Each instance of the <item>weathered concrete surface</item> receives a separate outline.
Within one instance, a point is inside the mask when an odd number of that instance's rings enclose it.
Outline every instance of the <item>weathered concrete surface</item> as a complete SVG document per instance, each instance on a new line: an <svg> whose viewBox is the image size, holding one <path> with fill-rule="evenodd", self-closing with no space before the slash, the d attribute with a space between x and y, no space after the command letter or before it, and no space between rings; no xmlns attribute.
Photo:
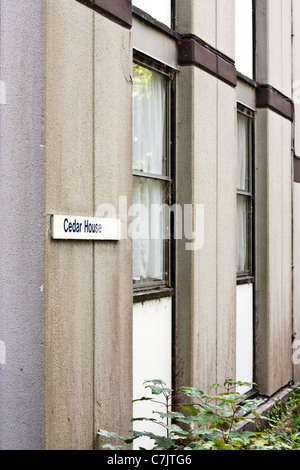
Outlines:
<svg viewBox="0 0 300 470"><path fill-rule="evenodd" d="M42 148L44 127L43 119L44 107L43 98L44 76L44 49L43 2L10 0L2 0L0 16L1 20L1 79L5 84L6 96L3 104L0 104L1 122L0 199L0 339L6 350L5 364L0 365L0 450L21 450L41 448L43 435L43 376L44 372L43 305L44 292L43 267L43 154Z"/></svg>
<svg viewBox="0 0 300 470"><path fill-rule="evenodd" d="M176 293L177 329L176 340L177 354L176 358L177 382L203 387L235 376L235 341L236 241L236 224L231 222L236 220L236 148L235 133L236 111L236 91L198 68L186 67L181 69L178 79L178 106L177 145L178 157L176 173L177 177L177 196L179 204L204 204L204 246L199 250L187 252L185 248L186 239L177 241L177 276Z"/></svg>
<svg viewBox="0 0 300 470"><path fill-rule="evenodd" d="M53 242L48 232L46 247L46 449L89 449L94 446L95 432L101 427L113 429L125 433L130 429L132 390L132 300L131 242L126 239L116 242ZM98 215L102 204L112 204L119 218L119 196L126 196L129 206L131 201L132 182L131 119L132 95L131 76L132 58L130 32L73 0L47 0L47 7L46 169L46 201L47 227L49 228L51 214Z"/></svg>

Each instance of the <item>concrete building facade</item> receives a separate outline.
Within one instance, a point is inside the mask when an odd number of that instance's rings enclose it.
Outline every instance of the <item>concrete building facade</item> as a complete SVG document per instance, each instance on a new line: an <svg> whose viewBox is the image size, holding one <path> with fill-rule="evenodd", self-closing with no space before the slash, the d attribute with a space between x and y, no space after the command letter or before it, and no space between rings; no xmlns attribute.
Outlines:
<svg viewBox="0 0 300 470"><path fill-rule="evenodd" d="M201 388L230 379L255 382L262 394L270 396L289 383L300 381L297 344L300 349L299 275L300 193L299 147L300 19L299 0L113 0L1 0L1 46L0 271L0 449L98 449L97 429L104 428L127 434L133 417L142 412L132 400L144 394L143 380L162 379L174 389L185 384ZM61 219L62 237L54 234ZM120 223L117 233L112 227L115 222Z"/></svg>

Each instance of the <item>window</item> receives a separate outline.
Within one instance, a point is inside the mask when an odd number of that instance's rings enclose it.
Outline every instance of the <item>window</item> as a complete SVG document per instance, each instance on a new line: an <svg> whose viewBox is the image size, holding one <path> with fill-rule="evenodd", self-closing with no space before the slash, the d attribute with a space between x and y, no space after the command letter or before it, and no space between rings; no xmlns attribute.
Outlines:
<svg viewBox="0 0 300 470"><path fill-rule="evenodd" d="M253 276L252 262L253 214L253 199L252 152L252 129L253 117L252 113L245 108L240 108L237 116L238 146L237 185L237 276Z"/></svg>
<svg viewBox="0 0 300 470"><path fill-rule="evenodd" d="M235 14L235 25L236 31L235 35L236 53L236 59L235 59L237 71L252 79L253 77L253 0L236 0L235 5L236 5Z"/></svg>
<svg viewBox="0 0 300 470"><path fill-rule="evenodd" d="M170 244L170 231L168 211L170 204L171 185L170 170L170 80L168 76L144 65L134 62L133 71L133 215L132 229L133 249L133 281L135 287L143 287L169 284Z"/></svg>
<svg viewBox="0 0 300 470"><path fill-rule="evenodd" d="M133 0L132 4L138 8L144 11L153 17L153 18L171 28L171 0Z"/></svg>

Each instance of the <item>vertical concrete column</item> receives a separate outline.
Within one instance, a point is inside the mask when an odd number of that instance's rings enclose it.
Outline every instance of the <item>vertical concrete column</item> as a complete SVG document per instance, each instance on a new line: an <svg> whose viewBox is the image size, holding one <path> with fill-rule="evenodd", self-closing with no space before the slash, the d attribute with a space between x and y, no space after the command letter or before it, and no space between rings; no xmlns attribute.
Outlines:
<svg viewBox="0 0 300 470"><path fill-rule="evenodd" d="M291 143L291 133L292 125L290 119L281 112L291 94L291 3L278 0L274 2L265 0L257 3L257 56L257 80L278 90L282 107L273 106L271 102L266 103L266 109L259 109L257 113L256 126L256 292L256 349L255 380L263 393L271 394L292 379L291 347L292 329L292 280L291 276L292 262L292 249L291 245L292 235L291 221L292 215L291 199L292 193L291 180L292 176Z"/></svg>
<svg viewBox="0 0 300 470"><path fill-rule="evenodd" d="M45 202L46 219L45 266L45 344L46 351L45 364L45 449L81 450L92 449L94 436L94 386L93 382L94 366L94 276L93 243L86 241L53 241L50 235L50 214L93 215L94 205L94 165L93 112L94 108L93 45L94 40L93 11L73 0L47 0L46 21L46 93Z"/></svg>
<svg viewBox="0 0 300 470"><path fill-rule="evenodd" d="M42 313L44 296L43 263L43 131L43 121L44 105L43 99L45 46L44 42L43 3L32 0L21 2L14 0L2 0L0 3L1 45L0 84L1 88L0 103L1 135L0 153L0 349L0 450L39 450L43 444L43 356L44 352L43 339L43 317Z"/></svg>
<svg viewBox="0 0 300 470"><path fill-rule="evenodd" d="M104 217L106 210L108 217L117 217L122 220L123 232L121 241L96 244L94 250L95 293L94 297L95 319L95 370L95 431L100 428L115 430L126 435L132 426L132 312L133 308L132 289L132 245L128 235L128 225L131 221L127 218L132 198L132 54L131 31L120 26L99 15L95 15L95 58L94 65L95 97L94 107L95 125L95 179L94 183L95 213Z"/></svg>
<svg viewBox="0 0 300 470"><path fill-rule="evenodd" d="M128 237L128 209L131 204L132 180L132 60L130 23L131 5L127 1L112 5L105 2L82 4L74 0L47 0L46 137L46 221L47 233L45 258L46 262L46 394L45 398L46 420L46 449L90 449L98 445L95 434L100 427L127 434L131 426L132 410L132 260L131 243ZM122 218L123 239L117 242L52 241L49 230L51 214L65 214ZM129 19L125 23L116 19L116 15L125 13Z"/></svg>
<svg viewBox="0 0 300 470"><path fill-rule="evenodd" d="M291 18L291 0L284 1L282 0L263 0L256 2L256 28L257 32L256 51L256 79L259 83L271 85L285 95L291 98L291 27L292 23Z"/></svg>
<svg viewBox="0 0 300 470"><path fill-rule="evenodd" d="M262 393L271 394L289 382L292 378L291 348L292 334L292 325L291 294L292 290L291 273L291 167L291 123L280 116L269 110L259 110L257 114L256 163L256 245L257 249L256 258L256 349L255 380L258 384Z"/></svg>
<svg viewBox="0 0 300 470"><path fill-rule="evenodd" d="M294 163L295 168L294 172L293 207L294 212L293 227L293 262L294 266L293 287L293 332L295 341L294 358L294 380L299 383L300 379L300 300L300 212L300 179L299 174L300 158L300 3L296 0L292 0L293 12L293 32L292 71L293 75L292 79L294 108L294 152L295 156Z"/></svg>
<svg viewBox="0 0 300 470"><path fill-rule="evenodd" d="M207 56L207 50L203 49L202 54L196 52L192 60L195 65L187 64L179 69L177 89L178 97L177 154L177 203L182 204L193 204L194 210L199 203L204 205L204 244L202 249L186 253L185 240L177 242L176 314L177 328L176 340L177 352L176 359L178 380L188 382L200 387L205 387L216 382L235 377L235 293L236 271L236 93L234 85L225 82L219 66L213 71L208 64L196 64L199 57ZM224 56L234 58L234 13L234 2L216 2L203 1L196 2L192 1L177 2L177 22L179 31L184 35L190 33L194 35L195 41L193 45L197 51L202 39L216 50L209 56L212 64L219 64L218 50Z"/></svg>

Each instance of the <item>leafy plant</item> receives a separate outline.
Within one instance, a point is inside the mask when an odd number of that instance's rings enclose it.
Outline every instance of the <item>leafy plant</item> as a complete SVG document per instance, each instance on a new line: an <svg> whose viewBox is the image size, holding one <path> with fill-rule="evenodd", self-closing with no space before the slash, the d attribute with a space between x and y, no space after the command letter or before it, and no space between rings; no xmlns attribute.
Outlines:
<svg viewBox="0 0 300 470"><path fill-rule="evenodd" d="M218 391L218 393L207 394L203 390L191 387L181 387L177 395L161 380L145 381L145 388L151 390L151 396L143 397L134 401L152 401L154 409L156 404L164 405L164 411L153 411L153 417L143 417L134 419L133 421L149 422L157 424L157 433L153 432L132 430L130 436L121 436L114 432L99 430L98 435L119 441L119 444L106 443L103 447L116 450L129 448L136 439L147 436L153 443L153 449L170 450L300 450L300 384L291 394L288 401L284 406L281 402L276 403L272 411L268 416L263 418L267 424L263 431L258 432L234 431L240 420L247 421L254 421L247 416L252 416L262 418L256 411L262 401L256 400L248 400L245 395L237 392L236 387L245 386L250 387L254 384L237 381L227 380L222 387L217 383L210 387L210 391ZM161 428L163 432L159 432Z"/></svg>
<svg viewBox="0 0 300 470"><path fill-rule="evenodd" d="M132 421L142 421L155 423L158 428L158 433L132 430L130 436L120 436L115 433L104 430L99 430L98 435L108 438L117 438L121 441L121 445L106 444L102 447L117 450L127 448L137 439L141 437L146 437L153 441L153 449L172 450L236 450L249 447L251 443L251 439L255 437L255 433L249 432L236 432L234 428L240 420L246 421L249 413L258 417L256 410L260 403L256 400L246 400L246 396L236 391L237 386L250 386L254 384L239 381L227 380L221 388L219 384L212 385L209 390L223 389L218 393L207 394L203 390L192 387L180 387L178 395L174 396L172 389L168 388L162 380L145 381L145 388L151 390L151 397L143 397L135 401L151 400L154 404L158 403L164 405L164 411L153 411L154 418L145 417L137 418ZM159 432L159 428L163 429L163 433Z"/></svg>
<svg viewBox="0 0 300 470"><path fill-rule="evenodd" d="M256 437L251 444L251 450L300 450L300 386L298 385L290 395L286 405L279 401L275 404L270 414L264 418L267 424L264 429L264 432L257 432Z"/></svg>

